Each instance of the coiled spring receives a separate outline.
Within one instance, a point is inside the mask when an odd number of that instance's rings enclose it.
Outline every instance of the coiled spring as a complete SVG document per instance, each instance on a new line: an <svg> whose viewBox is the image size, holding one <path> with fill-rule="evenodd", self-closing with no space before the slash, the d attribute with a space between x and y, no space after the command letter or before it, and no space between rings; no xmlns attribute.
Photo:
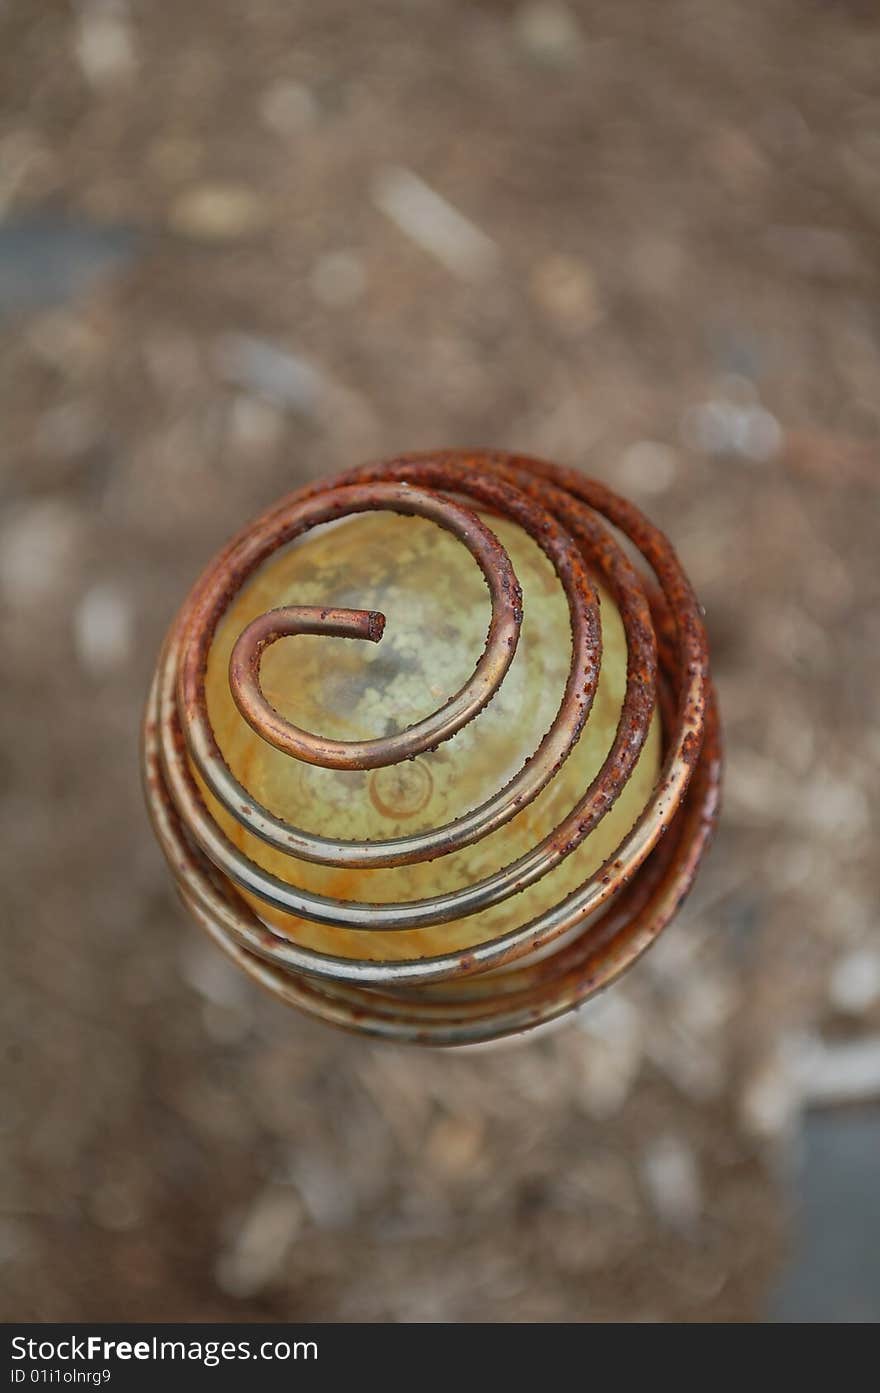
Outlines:
<svg viewBox="0 0 880 1393"><path fill-rule="evenodd" d="M687 893L717 818L720 776L720 735L700 608L669 542L635 507L602 484L549 463L499 452L449 452L405 457L359 469L289 495L235 537L208 567L174 621L160 657L144 720L144 776L152 822L185 904L214 939L237 963L278 997L331 1023L387 1038L436 1045L473 1043L528 1029L572 1009L613 980L655 940ZM205 687L208 657L218 624L239 590L274 552L320 524L375 509L426 517L451 533L472 553L490 589L492 611L486 646L470 680L436 712L397 735L351 742L326 739L291 724L267 702L260 685L260 660L268 644L302 632L380 641L385 617L373 611L289 606L262 614L241 633L232 652L228 679L238 711L262 738L291 757L332 769L372 769L395 764L447 741L486 706L503 681L516 650L522 617L521 593L509 557L476 509L517 522L550 559L569 605L572 661L555 721L518 774L485 802L444 826L383 841L341 841L292 826L261 805L235 778L219 748L209 719ZM626 692L614 741L598 774L565 818L531 850L482 880L444 894L394 904L330 899L272 874L234 846L210 814L193 773L194 766L211 793L247 830L294 859L348 868L392 867L432 860L482 839L514 817L554 778L588 720L601 666L601 631L594 575L601 577L619 607L627 644ZM507 900L551 871L587 837L614 803L638 761L655 707L659 706L665 739L662 769L649 804L611 858L587 882L526 924L464 950L392 962L337 956L305 947L264 923L241 892L291 915L335 928L364 931L420 928L459 920ZM634 544L653 574L636 569L608 524Z"/></svg>

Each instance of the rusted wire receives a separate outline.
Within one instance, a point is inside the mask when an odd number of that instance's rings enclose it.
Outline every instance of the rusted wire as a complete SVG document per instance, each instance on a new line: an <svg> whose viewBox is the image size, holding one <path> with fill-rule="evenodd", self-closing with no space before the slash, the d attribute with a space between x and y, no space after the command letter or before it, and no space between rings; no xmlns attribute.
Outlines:
<svg viewBox="0 0 880 1393"><path fill-rule="evenodd" d="M717 817L720 777L720 735L700 609L670 543L635 507L600 483L543 461L497 452L406 456L353 471L291 494L237 535L202 575L173 624L158 664L144 724L144 768L148 802L157 835L188 908L226 952L276 996L334 1024L388 1038L438 1045L470 1043L519 1031L567 1012L618 976L657 937L689 890ZM470 680L439 711L398 735L356 742L331 741L292 726L270 706L259 685L260 658L268 643L304 632L380 640L385 618L371 611L288 607L258 616L237 639L230 663L230 687L241 713L262 738L292 757L330 768L367 769L394 764L449 739L487 705L505 677L519 640L522 598L508 555L475 508L515 521L538 543L553 566L568 601L573 657L556 719L520 772L479 807L440 828L379 841L339 841L294 827L267 810L233 777L214 736L207 710L204 674L218 623L240 589L268 557L315 526L360 512L388 510L427 517L462 541L483 571L493 603L486 647ZM601 660L601 629L593 574L608 586L621 613L627 645L627 686L615 738L600 771L569 814L535 847L491 875L453 892L396 904L333 900L267 872L235 847L212 817L198 789L193 766L217 800L249 831L296 860L359 868L412 865L471 845L505 824L551 782L581 734L595 695ZM582 886L531 920L476 946L427 957L380 961L318 953L265 924L239 890L284 913L340 929L402 930L454 922L507 900L554 869L587 837L615 802L639 759L658 697L664 733L664 762L650 801L615 853ZM608 523L633 543L654 575L649 581L633 566Z"/></svg>

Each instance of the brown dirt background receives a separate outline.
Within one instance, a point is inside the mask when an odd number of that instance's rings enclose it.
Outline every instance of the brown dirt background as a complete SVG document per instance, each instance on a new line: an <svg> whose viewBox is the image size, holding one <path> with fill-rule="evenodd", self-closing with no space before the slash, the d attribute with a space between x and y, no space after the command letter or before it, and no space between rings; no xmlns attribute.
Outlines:
<svg viewBox="0 0 880 1393"><path fill-rule="evenodd" d="M9 314L0 326L0 721L0 855L4 1024L0 1308L8 1320L759 1320L791 1242L789 1166L800 1109L784 1063L805 1031L856 1038L879 1029L878 1003L842 1010L834 971L875 942L880 578L877 563L880 408L880 16L869 0L676 0L543 6L422 0L152 4L19 0L0 9L0 209L8 226L23 216L138 235L117 271ZM141 704L163 628L203 562L243 520L297 483L380 454L459 443L509 446L580 467L628 492L672 537L706 607L730 751L724 825L694 895L656 950L595 1010L556 1035L483 1055L428 1055L347 1038L284 1012L222 962L180 911L143 814L135 750ZM377 206L375 182L390 165L414 171L492 239L491 265L468 280L409 239ZM312 371L311 385L270 388L235 358L236 334L263 342Z"/></svg>

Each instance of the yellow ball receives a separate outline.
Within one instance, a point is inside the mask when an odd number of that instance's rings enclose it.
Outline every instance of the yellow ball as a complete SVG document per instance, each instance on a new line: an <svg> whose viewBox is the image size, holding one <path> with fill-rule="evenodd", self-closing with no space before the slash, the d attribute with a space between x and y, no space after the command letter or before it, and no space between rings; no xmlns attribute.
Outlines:
<svg viewBox="0 0 880 1393"><path fill-rule="evenodd" d="M490 611L488 591L478 568L461 544L428 520L371 512L317 529L268 561L233 603L218 628L206 672L208 708L219 746L237 779L272 812L294 825L331 838L381 840L446 824L483 801L516 774L554 720L572 657L568 606L553 568L539 548L517 525L488 515L485 520L506 547L522 587L524 616L519 646L504 683L484 711L437 750L398 765L370 771L333 771L297 761L268 746L244 721L231 699L227 670L231 647L247 623L266 610L287 604L379 609L388 621L380 644L305 635L280 641L264 653L260 680L267 698L283 715L304 729L349 741L395 733L434 711L469 678L484 646ZM482 879L527 852L565 817L599 771L614 738L626 686L626 644L619 614L609 594L600 586L603 658L594 706L581 738L555 778L532 803L494 834L453 854L412 866L350 870L294 860L253 836L203 791L207 804L232 841L260 866L305 889L339 899L384 902L418 899L455 890ZM341 956L385 960L419 958L472 946L526 923L586 881L621 842L648 802L660 768L660 725L655 714L638 766L612 809L577 849L555 870L518 895L469 918L425 929L389 932L338 930L290 916L248 897L262 919L300 944Z"/></svg>

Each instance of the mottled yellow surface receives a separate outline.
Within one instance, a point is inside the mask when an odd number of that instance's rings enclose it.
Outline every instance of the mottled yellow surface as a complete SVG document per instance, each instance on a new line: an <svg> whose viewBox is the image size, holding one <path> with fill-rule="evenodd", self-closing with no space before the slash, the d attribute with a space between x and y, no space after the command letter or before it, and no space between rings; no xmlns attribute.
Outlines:
<svg viewBox="0 0 880 1393"><path fill-rule="evenodd" d="M227 668L231 645L248 622L264 610L287 603L381 609L388 621L381 643L303 636L278 642L263 655L262 685L272 705L303 728L343 739L363 739L396 731L429 714L468 679L484 645L490 610L488 591L474 560L452 537L427 520L374 512L316 530L266 563L223 619L210 654L207 703L219 744L236 777L273 812L302 828L328 836L379 840L445 823L481 802L516 773L554 720L572 654L567 604L550 563L520 528L496 518L486 518L508 550L524 594L524 620L517 654L501 689L481 715L437 750L398 766L365 772L324 770L289 758L262 741L241 718L228 691ZM209 806L230 837L256 862L291 883L337 898L376 901L410 900L458 888L490 874L528 850L560 821L590 784L612 743L625 689L625 643L619 613L604 589L600 594L604 653L597 698L585 731L558 775L534 802L495 834L452 855L420 865L351 871L293 860L252 836L208 797ZM660 765L660 730L655 716L642 757L623 795L597 828L559 868L518 896L458 923L402 932L338 931L291 917L252 901L263 918L302 944L339 955L385 959L425 956L472 945L522 924L569 893L592 874L625 836L650 796Z"/></svg>

